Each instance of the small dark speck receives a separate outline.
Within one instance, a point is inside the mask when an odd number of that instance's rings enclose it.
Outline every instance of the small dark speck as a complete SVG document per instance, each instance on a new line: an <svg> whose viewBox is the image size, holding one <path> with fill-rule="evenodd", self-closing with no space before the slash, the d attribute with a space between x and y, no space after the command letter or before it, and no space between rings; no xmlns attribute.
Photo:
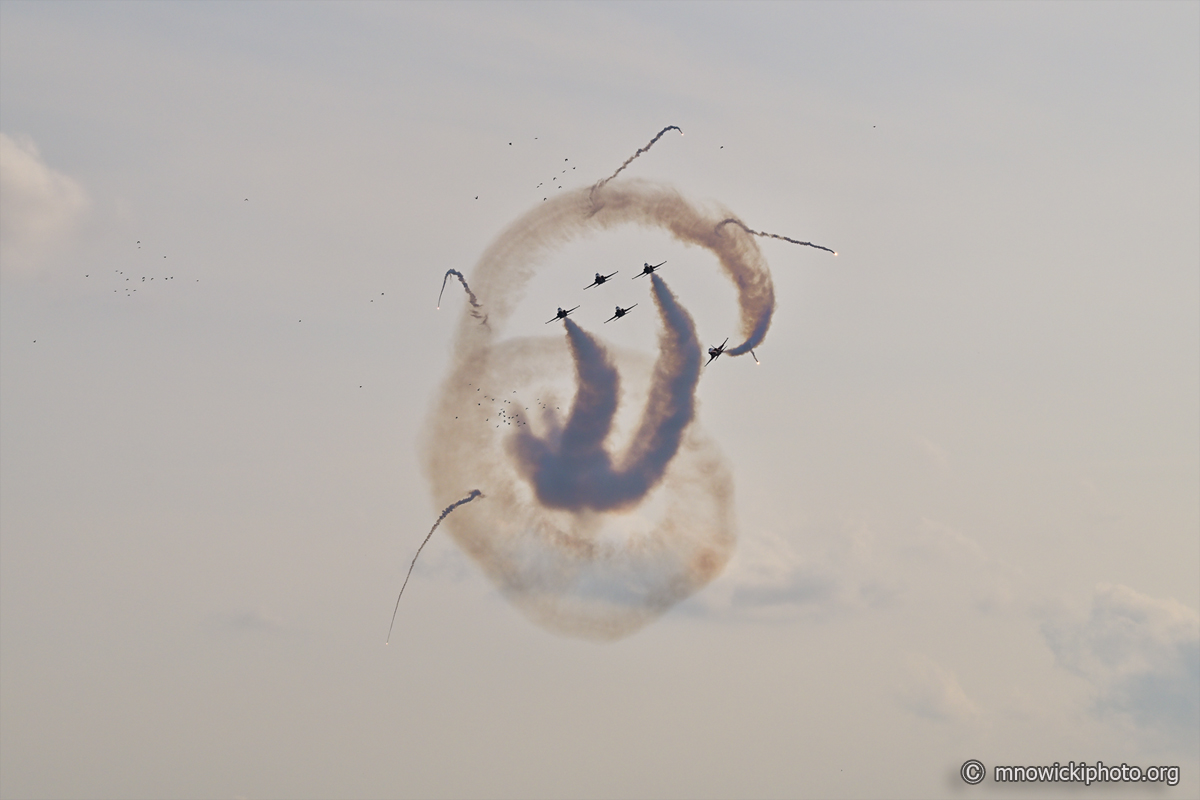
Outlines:
<svg viewBox="0 0 1200 800"><path fill-rule="evenodd" d="M479 198L479 196L475 196L475 199L478 200Z"/></svg>

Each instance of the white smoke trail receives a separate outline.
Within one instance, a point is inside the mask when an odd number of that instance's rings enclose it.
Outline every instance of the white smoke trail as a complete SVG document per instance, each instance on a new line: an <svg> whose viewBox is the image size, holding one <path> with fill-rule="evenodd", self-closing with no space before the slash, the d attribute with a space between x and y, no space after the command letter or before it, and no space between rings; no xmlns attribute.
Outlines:
<svg viewBox="0 0 1200 800"><path fill-rule="evenodd" d="M728 218L720 222L717 226L718 230L726 224L735 224L747 233L760 237L776 239L799 245L811 247L817 249L823 250L837 256L837 252L830 248L809 242L804 242L785 236L751 229L738 219L734 218Z"/></svg>
<svg viewBox="0 0 1200 800"><path fill-rule="evenodd" d="M474 489L465 497L447 506L441 513L416 551L398 595L385 644L390 643L390 636L392 632L396 615L403 592L411 576L417 560L421 552L443 520L458 507L466 504L477 498L485 496L480 490Z"/></svg>
<svg viewBox="0 0 1200 800"><path fill-rule="evenodd" d="M651 149L654 145L664 135L671 130L675 130L680 132L681 136L684 135L682 129L676 126L672 125L666 127L661 130L644 146L640 148L624 162L608 177L596 183L592 189L593 192L606 184L615 178L635 160L641 155Z"/></svg>

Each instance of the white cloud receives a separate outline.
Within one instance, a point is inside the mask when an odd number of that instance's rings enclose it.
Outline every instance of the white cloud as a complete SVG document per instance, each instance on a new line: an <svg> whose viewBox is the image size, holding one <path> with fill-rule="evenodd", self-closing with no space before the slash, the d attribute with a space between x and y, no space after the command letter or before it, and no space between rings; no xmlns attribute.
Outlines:
<svg viewBox="0 0 1200 800"><path fill-rule="evenodd" d="M1061 666L1089 681L1095 689L1094 710L1103 717L1112 714L1126 716L1140 727L1174 736L1197 737L1200 718L1200 614L1174 600L1153 598L1125 586L1100 584L1095 590L1090 615L1084 620L1061 620L1045 622L1041 630Z"/></svg>
<svg viewBox="0 0 1200 800"><path fill-rule="evenodd" d="M89 204L86 192L75 180L50 168L42 159L35 143L27 137L12 138L0 131L0 262L6 275L30 274L36 271L54 251L69 238L86 212Z"/></svg>
<svg viewBox="0 0 1200 800"><path fill-rule="evenodd" d="M687 606L693 612L761 619L781 619L896 606L902 603L967 604L977 612L990 615L1014 609L1019 604L1021 576L1011 565L988 554L977 542L952 526L922 517L910 527L878 533L863 520L847 520L843 529L814 553L803 554L786 538L770 531L756 531L740 539L737 551L721 578Z"/></svg>
<svg viewBox="0 0 1200 800"><path fill-rule="evenodd" d="M898 585L878 574L878 564L873 562L871 535L867 530L856 529L846 532L839 546L815 558L802 557L782 536L764 530L739 541L738 550L720 579L688 605L693 611L768 620L792 619L799 614L822 614L855 608L885 606L892 602L900 590Z"/></svg>
<svg viewBox="0 0 1200 800"><path fill-rule="evenodd" d="M947 721L960 721L970 719L978 715L979 710L966 694L953 672L944 668L927 656L912 653L906 660L904 676L898 690L899 700L904 707L921 716L931 719Z"/></svg>

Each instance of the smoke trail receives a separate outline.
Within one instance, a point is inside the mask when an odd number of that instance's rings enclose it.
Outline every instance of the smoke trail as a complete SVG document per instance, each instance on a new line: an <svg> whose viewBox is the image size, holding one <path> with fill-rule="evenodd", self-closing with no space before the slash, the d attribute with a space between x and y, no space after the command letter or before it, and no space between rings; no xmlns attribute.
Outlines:
<svg viewBox="0 0 1200 800"><path fill-rule="evenodd" d="M564 192L518 219L489 245L473 271L471 283L486 303L492 325L479 326L464 312L457 330L452 363L424 432L423 457L436 500L449 503L462 485L477 485L488 492L487 513L457 516L447 522L449 534L516 606L538 623L564 634L608 640L631 633L708 583L723 569L735 546L732 479L717 449L695 421L695 391L702 350L690 317L656 274L650 282L661 321L659 352L653 363L605 346L572 320L564 321L565 336L503 339L503 330L540 265L554 251L578 237L630 225L660 229L682 242L709 250L737 291L742 341L729 354L747 353L764 340L774 309L774 289L756 237L736 228L718 230L718 223L734 216L727 208L699 209L671 188L643 181L617 181ZM516 397L539 398L525 403L520 426L498 425L482 404L512 401Z"/></svg>
<svg viewBox="0 0 1200 800"><path fill-rule="evenodd" d="M541 505L555 509L606 511L626 509L640 501L660 481L679 448L683 432L694 416L694 390L700 374L701 350L692 320L657 275L650 277L665 328L660 341L660 356L654 370L642 418L628 450L617 468L605 447L618 405L619 375L603 345L568 318L565 323L578 377L578 387L569 420L561 433L541 438L521 427L509 442L509 450L523 476L530 482Z"/></svg>
<svg viewBox="0 0 1200 800"><path fill-rule="evenodd" d="M478 301L475 294L471 289L462 273L453 269L449 269L445 274L442 287L439 293L438 304L438 309L440 309L440 303L448 280L451 275L456 276L461 283L468 296L469 301L472 307L471 315L477 319L480 319L483 324L487 324L487 315L480 313L481 305Z"/></svg>
<svg viewBox="0 0 1200 800"><path fill-rule="evenodd" d="M476 498L484 496L480 490L474 488L467 496L453 503L444 509L419 547L411 564L398 596L385 644L390 643L390 636L394 626L394 622L401 597L414 568L416 561L424 547L428 543L434 532L445 518L454 510L460 506L470 502Z"/></svg>
<svg viewBox="0 0 1200 800"><path fill-rule="evenodd" d="M682 137L683 131L679 127L672 125L666 127L657 133L644 147L640 148L624 162L620 165L614 173L608 177L596 183L592 188L592 192L602 187L617 176L621 172L631 163L642 154L646 152L668 131L673 130L679 131Z"/></svg>
<svg viewBox="0 0 1200 800"><path fill-rule="evenodd" d="M836 256L837 252L829 248L809 242L803 242L785 236L754 230L748 227L738 219L734 218L728 218L717 224L717 230L727 224L734 224L740 227L745 232L756 236L777 239L800 245L811 247L829 252Z"/></svg>

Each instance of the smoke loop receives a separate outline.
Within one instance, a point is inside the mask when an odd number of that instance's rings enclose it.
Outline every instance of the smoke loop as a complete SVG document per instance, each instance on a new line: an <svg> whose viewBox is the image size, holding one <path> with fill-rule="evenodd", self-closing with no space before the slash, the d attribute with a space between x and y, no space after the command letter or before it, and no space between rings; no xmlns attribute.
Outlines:
<svg viewBox="0 0 1200 800"><path fill-rule="evenodd" d="M770 272L751 231L744 226L723 229L722 224L735 217L725 209L702 211L669 187L645 181L608 180L538 205L500 234L484 252L471 278L491 325L480 326L465 312L458 327L451 368L432 413L423 455L438 503L450 501L468 484L483 487L490 502L466 507L445 522L449 533L518 608L540 624L561 633L603 640L630 634L711 581L726 565L735 545L732 478L717 449L694 422L694 394L700 367L700 346L690 317L657 275L650 276L663 327L658 360L642 391L630 355L611 352L572 320L564 320L567 337L498 338L544 256L581 235L631 225L662 229L681 242L709 249L735 287L741 313L741 342L725 351L729 356L748 353L765 339L775 305ZM565 424L548 404L530 431L524 417L513 432L483 416L480 385L507 397L546 393L556 376L574 373L578 378L575 400ZM623 391L646 399L641 418L623 453L612 455L612 421Z"/></svg>

